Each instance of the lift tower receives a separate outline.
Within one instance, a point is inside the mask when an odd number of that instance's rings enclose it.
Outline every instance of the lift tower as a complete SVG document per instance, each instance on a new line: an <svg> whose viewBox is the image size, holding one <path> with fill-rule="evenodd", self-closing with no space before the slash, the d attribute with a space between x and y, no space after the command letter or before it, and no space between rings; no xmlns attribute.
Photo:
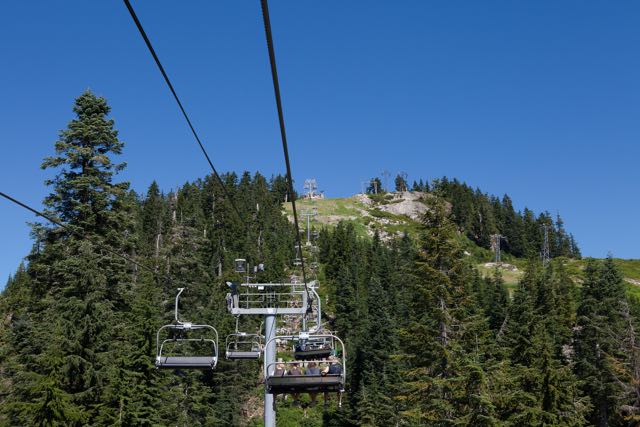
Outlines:
<svg viewBox="0 0 640 427"><path fill-rule="evenodd" d="M543 245L541 253L542 262L545 267L549 262L550 258L549 239L549 225L544 223L543 228Z"/></svg>
<svg viewBox="0 0 640 427"><path fill-rule="evenodd" d="M504 237L500 234L493 234L489 237L491 237L491 247L494 252L494 262L498 264L502 263L501 262L501 242Z"/></svg>
<svg viewBox="0 0 640 427"><path fill-rule="evenodd" d="M242 315L259 315L264 316L265 336L264 363L272 372L275 368L276 356L276 325L277 315L297 315L304 316L309 308L309 293L303 283L250 283L248 279L246 282L234 287L227 295L227 306L230 313L235 316ZM264 427L275 427L275 412L273 408L274 395L268 392L265 386L264 405ZM236 271L242 273L249 270L245 260L236 260ZM316 286L314 282L309 282L308 287Z"/></svg>
<svg viewBox="0 0 640 427"><path fill-rule="evenodd" d="M311 245L311 222L312 218L318 215L318 210L315 206L310 209L301 211L301 215L306 218L307 226L306 225L307 243L306 241L307 246Z"/></svg>

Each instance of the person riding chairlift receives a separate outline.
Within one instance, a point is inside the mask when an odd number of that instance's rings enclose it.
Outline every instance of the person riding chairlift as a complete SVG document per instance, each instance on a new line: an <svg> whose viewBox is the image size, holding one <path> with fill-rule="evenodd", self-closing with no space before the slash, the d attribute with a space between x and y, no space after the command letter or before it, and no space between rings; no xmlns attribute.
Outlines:
<svg viewBox="0 0 640 427"><path fill-rule="evenodd" d="M329 365L323 369L321 375L325 376L326 375L341 375L343 371L343 368L339 361L335 356L331 356L328 360L329 361ZM324 394L324 402L325 408L328 404L329 396L326 391Z"/></svg>
<svg viewBox="0 0 640 427"><path fill-rule="evenodd" d="M305 375L313 376L317 376L321 375L320 370L317 366L315 362L309 362L305 370ZM310 400L311 398L310 406L316 406L317 400L317 392L309 392Z"/></svg>
<svg viewBox="0 0 640 427"><path fill-rule="evenodd" d="M295 376L299 376L303 375L303 374L299 367L297 363L293 363L291 368L288 373L288 375ZM297 406L298 405L300 404L300 398L299 400L300 394L298 393L292 393L293 399L294 399L293 404Z"/></svg>
<svg viewBox="0 0 640 427"><path fill-rule="evenodd" d="M287 374L284 363L278 363L274 372L273 376L283 376ZM273 395L273 409L275 412L276 408L276 404L277 396L278 396L275 392Z"/></svg>

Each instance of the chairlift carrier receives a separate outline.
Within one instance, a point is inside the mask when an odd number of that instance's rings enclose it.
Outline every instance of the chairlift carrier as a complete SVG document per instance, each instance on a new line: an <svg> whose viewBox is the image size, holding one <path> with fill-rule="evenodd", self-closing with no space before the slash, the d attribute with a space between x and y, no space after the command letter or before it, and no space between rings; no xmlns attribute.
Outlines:
<svg viewBox="0 0 640 427"><path fill-rule="evenodd" d="M333 340L328 338L316 335L309 335L309 337L299 341L299 345L294 346L294 359L301 361L310 361L322 359L325 359L332 355L333 351Z"/></svg>
<svg viewBox="0 0 640 427"><path fill-rule="evenodd" d="M175 323L165 325L160 328L157 333L156 344L156 358L155 362L156 368L167 369L215 369L218 359L218 332L213 326L196 324L179 320L178 311L179 298L185 288L178 288L178 293L175 299ZM174 344L181 345L186 343L203 343L210 344L211 352L206 355L184 356L166 356L166 348ZM207 334L199 338L167 338L161 341L160 335L164 330L169 331L173 330L181 334L188 333L194 331L201 331ZM205 338L206 335L210 337Z"/></svg>
<svg viewBox="0 0 640 427"><path fill-rule="evenodd" d="M338 337L332 334L323 334L314 336L317 338L322 338L331 340L340 344L341 352L340 364L342 368L342 372L338 374L304 375L275 375L276 365L281 363L285 365L300 364L296 361L282 362L276 362L268 363L265 359L264 368L265 386L267 393L275 394L286 393L317 392L329 392L344 393L346 378L346 354L344 344ZM268 341L267 346L272 340L291 341L300 341L308 338L307 334L283 336L277 336ZM318 364L326 364L328 360L320 359L307 360L307 363L312 361Z"/></svg>
<svg viewBox="0 0 640 427"><path fill-rule="evenodd" d="M254 360L259 359L262 355L262 344L264 337L259 334L248 333L239 331L238 328L239 315L236 319L236 325L235 332L227 336L225 342L225 357L229 360Z"/></svg>

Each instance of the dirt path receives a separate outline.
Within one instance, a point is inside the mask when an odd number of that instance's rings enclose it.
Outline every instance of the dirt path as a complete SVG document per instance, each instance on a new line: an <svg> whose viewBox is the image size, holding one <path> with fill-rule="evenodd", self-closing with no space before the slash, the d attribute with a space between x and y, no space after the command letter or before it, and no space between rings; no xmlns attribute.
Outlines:
<svg viewBox="0 0 640 427"><path fill-rule="evenodd" d="M640 286L640 280L633 279L629 278L624 278L624 280L630 283L635 286Z"/></svg>

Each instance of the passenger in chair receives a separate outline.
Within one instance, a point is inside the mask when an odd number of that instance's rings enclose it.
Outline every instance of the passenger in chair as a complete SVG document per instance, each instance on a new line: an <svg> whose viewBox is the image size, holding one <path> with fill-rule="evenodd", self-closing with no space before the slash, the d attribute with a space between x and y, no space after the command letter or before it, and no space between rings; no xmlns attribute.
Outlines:
<svg viewBox="0 0 640 427"><path fill-rule="evenodd" d="M299 367L297 363L293 363L291 369L289 370L288 375L295 376L302 376L303 374ZM292 393L293 399L294 399L293 404L297 406L298 405L300 404L300 398L299 400L300 394L298 393Z"/></svg>
<svg viewBox="0 0 640 427"><path fill-rule="evenodd" d="M328 360L330 365L326 367L323 371L324 374L337 375L342 374L342 366L339 362L337 358L335 356L331 356Z"/></svg>
<svg viewBox="0 0 640 427"><path fill-rule="evenodd" d="M278 363L276 366L276 368L273 375L276 376L282 376L286 375L286 372L284 363Z"/></svg>
<svg viewBox="0 0 640 427"><path fill-rule="evenodd" d="M329 365L322 371L322 375L341 375L343 371L343 367L335 356L331 356L329 359ZM327 406L329 398L327 391L324 394L324 405Z"/></svg>
<svg viewBox="0 0 640 427"><path fill-rule="evenodd" d="M315 362L309 362L305 370L305 375L314 376L319 376L320 374L320 370L317 366ZM311 400L310 405L311 407L316 406L317 400L317 392L310 392L309 395Z"/></svg>
<svg viewBox="0 0 640 427"><path fill-rule="evenodd" d="M274 371L273 376L282 376L286 375L285 365L282 363L278 363L275 370ZM273 408L274 412L276 409L276 405L277 395L275 392L273 395Z"/></svg>

